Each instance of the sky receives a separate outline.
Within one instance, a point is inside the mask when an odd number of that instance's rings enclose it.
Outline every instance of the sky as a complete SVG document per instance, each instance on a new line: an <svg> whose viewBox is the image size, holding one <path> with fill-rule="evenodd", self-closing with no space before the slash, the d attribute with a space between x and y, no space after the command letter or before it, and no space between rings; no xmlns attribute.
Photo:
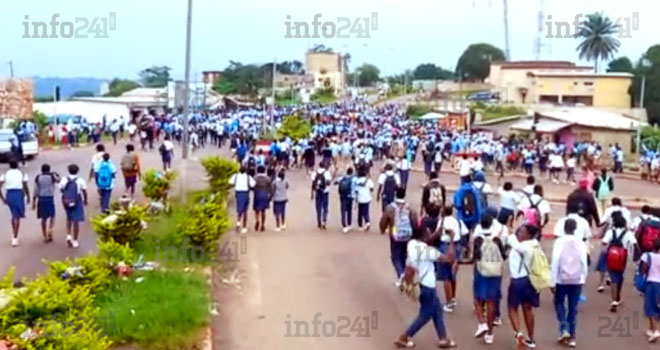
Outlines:
<svg viewBox="0 0 660 350"><path fill-rule="evenodd" d="M483 42L492 44L504 50L503 0L377 0L337 0L329 1L307 0L193 0L191 79L200 78L203 70L223 70L231 60L246 63L262 63L296 59L304 62L304 52L315 44L322 44L341 52L348 52L352 55L351 68L366 62L378 65L383 75L397 74L423 63L432 63L453 70L460 55L470 44ZM187 1L183 0L4 0L0 10L0 77L10 76L8 61L12 60L15 76L123 78L137 79L140 70L153 65L171 66L173 79L184 78ZM572 34L575 30L573 24L576 16L602 12L622 25L630 37L620 38L621 46L616 56L627 56L635 61L652 45L660 42L660 22L653 19L660 10L660 0L508 0L509 37L512 60L535 60L534 43L538 35L539 10L543 9L543 23L541 59L554 60L568 60L583 64L575 51L578 41L572 38L548 38L547 22L551 22L553 36L557 33L556 22L568 22ZM98 29L111 12L115 12L116 26L114 30L107 29L108 38L94 38L94 33L85 38L25 38L25 21L46 21L49 36L51 17L59 13L57 30L67 34L69 27L60 23L73 22L76 29L84 23L83 16L90 24L97 18ZM311 23L317 13L321 22L332 22L339 28L348 22L337 17L348 17L355 32L345 31L349 38L286 38L288 22L303 21ZM357 17L360 25L377 13L377 27L371 27L368 38L357 38L358 26L353 27ZM32 24L28 24L30 35L34 34Z"/></svg>

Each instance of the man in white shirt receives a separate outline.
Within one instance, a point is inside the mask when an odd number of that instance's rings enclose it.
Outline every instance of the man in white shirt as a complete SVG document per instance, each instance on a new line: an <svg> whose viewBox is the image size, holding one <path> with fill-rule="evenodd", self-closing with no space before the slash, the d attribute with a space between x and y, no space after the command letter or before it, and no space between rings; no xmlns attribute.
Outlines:
<svg viewBox="0 0 660 350"><path fill-rule="evenodd" d="M564 228L566 221L571 220L571 219L575 221L577 226L575 230L574 235L578 239L588 243L592 236L591 229L587 220L582 217L577 213L576 209L569 208L569 210L573 210L565 217L560 219L556 224L553 232L555 237L559 238L567 235Z"/></svg>
<svg viewBox="0 0 660 350"><path fill-rule="evenodd" d="M101 162L103 159L104 154L106 153L105 148L103 144L99 144L94 148L96 148L96 152L92 157L90 170L89 175L89 180L90 180L94 179L95 175L95 170Z"/></svg>
<svg viewBox="0 0 660 350"><path fill-rule="evenodd" d="M576 344L575 338L576 334L576 318L578 305L583 286L586 282L588 271L588 265L587 261L588 251L586 242L576 235L577 221L572 217L563 222L562 230L565 234L561 236L554 242L552 254L551 267L552 280L555 285L553 289L555 310L557 315L561 333L559 343L575 348ZM568 304L567 311L565 305L566 300Z"/></svg>
<svg viewBox="0 0 660 350"><path fill-rule="evenodd" d="M470 159L469 159L467 155L464 155L462 160L460 161L459 168L459 175L461 179L462 182L466 182L469 181L472 171L472 163Z"/></svg>

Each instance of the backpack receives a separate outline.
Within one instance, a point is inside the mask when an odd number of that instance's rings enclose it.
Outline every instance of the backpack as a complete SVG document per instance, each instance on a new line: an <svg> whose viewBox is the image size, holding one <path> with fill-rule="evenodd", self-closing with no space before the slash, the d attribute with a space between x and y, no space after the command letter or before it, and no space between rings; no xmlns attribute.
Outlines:
<svg viewBox="0 0 660 350"><path fill-rule="evenodd" d="M483 237L483 242L481 246L481 258L477 263L477 268L480 274L485 277L496 277L502 275L502 269L504 262L500 249L494 240L495 236L491 234Z"/></svg>
<svg viewBox="0 0 660 350"><path fill-rule="evenodd" d="M606 252L606 265L608 270L615 272L621 272L625 271L626 264L628 251L623 245L622 240L623 236L626 234L626 230L624 228L619 236L616 235L616 230L613 230L612 235L613 235L612 240L609 245Z"/></svg>
<svg viewBox="0 0 660 350"><path fill-rule="evenodd" d="M137 159L135 154L130 154L126 153L122 158L120 164L122 170L125 171L135 171L137 167Z"/></svg>
<svg viewBox="0 0 660 350"><path fill-rule="evenodd" d="M470 223L479 221L483 213L483 207L478 190L473 186L469 184L460 187L454 198L454 206L456 207L459 219L464 222Z"/></svg>
<svg viewBox="0 0 660 350"><path fill-rule="evenodd" d="M321 173L317 173L314 179L314 187L316 191L325 191L326 187L326 185L325 172Z"/></svg>
<svg viewBox="0 0 660 350"><path fill-rule="evenodd" d="M432 203L441 208L444 206L443 190L443 185L437 182L437 181L433 181L430 183L429 190L429 203Z"/></svg>
<svg viewBox="0 0 660 350"><path fill-rule="evenodd" d="M599 179L600 181L597 193L597 196L599 200L604 200L608 198L610 194L610 188L609 184L610 178L611 177L604 178L600 177Z"/></svg>
<svg viewBox="0 0 660 350"><path fill-rule="evenodd" d="M68 179L62 191L62 200L64 208L74 208L77 204L79 198L77 180L76 178L68 178Z"/></svg>
<svg viewBox="0 0 660 350"><path fill-rule="evenodd" d="M387 175L384 182L383 189L383 197L386 198L392 199L394 198L397 185L396 183L396 179L394 175Z"/></svg>
<svg viewBox="0 0 660 350"><path fill-rule="evenodd" d="M478 189L480 194L480 198L484 207L488 207L488 201L486 193L485 194L483 190L486 185L486 184L484 181L479 188L478 186L477 189Z"/></svg>
<svg viewBox="0 0 660 350"><path fill-rule="evenodd" d="M540 201L535 204L532 200L531 195L525 194L530 204L529 208L523 210L523 216L525 224L533 225L539 227L540 227L541 219L540 210L539 212L538 206L540 203Z"/></svg>
<svg viewBox="0 0 660 350"><path fill-rule="evenodd" d="M528 276L533 287L538 292L550 286L552 279L550 267L547 259L540 245L537 245L532 251L531 263L529 269L524 262L524 257L521 253L521 265L527 270Z"/></svg>
<svg viewBox="0 0 660 350"><path fill-rule="evenodd" d="M569 240L564 243L563 249L559 258L559 278L562 284L566 284L575 285L580 284L583 270L584 268L581 255L580 242L575 240Z"/></svg>
<svg viewBox="0 0 660 350"><path fill-rule="evenodd" d="M660 222L653 220L644 220L640 226L639 230L641 239L640 240L640 247L643 252L649 252L653 250L655 241L657 241L660 236Z"/></svg>
<svg viewBox="0 0 660 350"><path fill-rule="evenodd" d="M646 289L646 286L648 278L648 273L644 274L641 267L641 261L636 271L634 278L634 283L637 290L641 293L645 293ZM648 257L646 263L650 271L652 260L650 253L649 252Z"/></svg>
<svg viewBox="0 0 660 350"><path fill-rule="evenodd" d="M104 161L100 165L98 170L96 173L96 183L99 189L107 190L112 188L113 174L111 167L109 162Z"/></svg>
<svg viewBox="0 0 660 350"><path fill-rule="evenodd" d="M339 189L338 187L340 197L344 198L349 197L350 197L352 188L353 181L353 177L351 176L343 176L339 183Z"/></svg>
<svg viewBox="0 0 660 350"><path fill-rule="evenodd" d="M410 213L409 206L407 203L402 206L395 203L393 203L395 210L394 221L395 219L392 232L393 240L398 242L402 242L409 241L412 236L412 224L410 218Z"/></svg>

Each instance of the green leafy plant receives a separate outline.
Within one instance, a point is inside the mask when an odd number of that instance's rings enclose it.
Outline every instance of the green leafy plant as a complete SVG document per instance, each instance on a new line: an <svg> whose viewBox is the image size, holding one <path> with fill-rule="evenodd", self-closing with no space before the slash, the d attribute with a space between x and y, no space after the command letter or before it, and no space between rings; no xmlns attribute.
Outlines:
<svg viewBox="0 0 660 350"><path fill-rule="evenodd" d="M227 212L226 203L222 197L223 196L211 195L202 202L195 205L188 210L188 214L185 219L178 227L178 235L181 240L188 238L192 245L202 247L208 252L213 251L220 239L222 235L231 225L231 220Z"/></svg>
<svg viewBox="0 0 660 350"><path fill-rule="evenodd" d="M55 261L51 262L45 261L49 268L49 272L56 277L63 278L64 275L68 275L66 279L70 283L75 286L86 286L94 293L107 286L110 282L112 274L112 268L107 261L93 254L90 254L85 256L76 258L75 260L67 259L63 261ZM67 274L67 269L80 267L80 274L73 273Z"/></svg>
<svg viewBox="0 0 660 350"><path fill-rule="evenodd" d="M211 192L224 195L230 188L229 181L232 175L238 172L240 167L238 163L232 160L223 158L216 156L210 156L201 160L201 163L205 170L209 179L210 188Z"/></svg>
<svg viewBox="0 0 660 350"><path fill-rule="evenodd" d="M102 214L92 219L92 225L94 230L97 234L102 242L106 242L111 240L123 245L128 244L131 246L140 239L140 234L144 228L144 222L146 215L146 208L138 205L133 205L126 209L120 208L115 202L109 214Z"/></svg>
<svg viewBox="0 0 660 350"><path fill-rule="evenodd" d="M312 129L312 125L309 120L303 118L297 115L290 115L283 118L282 124L278 130L278 134L285 137L289 137L294 140L297 140L309 137Z"/></svg>
<svg viewBox="0 0 660 350"><path fill-rule="evenodd" d="M162 172L154 169L150 169L143 175L143 192L145 196L153 201L162 201L166 200L170 189L171 189L178 175L176 171Z"/></svg>
<svg viewBox="0 0 660 350"><path fill-rule="evenodd" d="M103 241L99 240L98 244L99 250L99 256L106 261L112 265L122 262L128 265L132 266L136 259L135 256L136 255L134 251L128 243L124 244L117 243L113 240Z"/></svg>

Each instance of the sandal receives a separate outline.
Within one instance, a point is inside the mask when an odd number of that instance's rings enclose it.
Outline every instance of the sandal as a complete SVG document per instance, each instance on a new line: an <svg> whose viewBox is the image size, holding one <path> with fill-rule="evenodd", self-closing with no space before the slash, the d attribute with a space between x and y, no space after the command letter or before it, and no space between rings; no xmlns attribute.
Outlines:
<svg viewBox="0 0 660 350"><path fill-rule="evenodd" d="M452 340L443 340L438 343L438 347L442 349L446 349L455 348L457 347L457 344Z"/></svg>
<svg viewBox="0 0 660 350"><path fill-rule="evenodd" d="M415 348L416 345L410 340L402 341L401 339L397 339L396 341L395 339L394 345L398 348L403 348L410 349Z"/></svg>

